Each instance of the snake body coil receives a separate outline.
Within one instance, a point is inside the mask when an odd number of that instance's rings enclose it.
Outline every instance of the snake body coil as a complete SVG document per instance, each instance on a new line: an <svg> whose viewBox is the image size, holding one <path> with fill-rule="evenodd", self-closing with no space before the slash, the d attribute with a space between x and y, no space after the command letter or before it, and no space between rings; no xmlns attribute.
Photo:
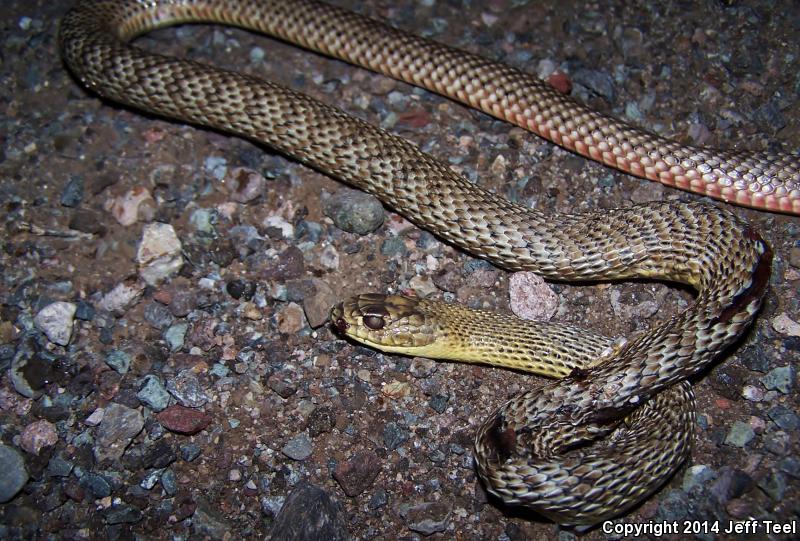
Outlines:
<svg viewBox="0 0 800 541"><path fill-rule="evenodd" d="M220 22L254 29L402 78L491 111L588 155L644 175L686 187L703 184L706 194L798 213L797 163L785 155L772 161L684 148L592 113L518 71L396 31L346 11L307 1L193 0L83 1L61 22L60 43L66 64L87 87L109 99L157 114L218 129L262 142L334 177L373 194L419 226L508 270L530 270L557 280L660 278L686 283L698 289L696 302L687 310L658 327L600 355L603 359L571 370L568 376L519 396L494 413L480 429L475 443L478 468L490 491L509 502L526 504L563 523L591 523L625 510L654 490L684 457L688 442L681 436L659 434L664 444L646 427L653 414L665 422L691 427L691 394L684 381L740 336L759 308L770 274L771 251L755 232L724 210L704 205L659 203L577 214L545 215L477 187L410 143L291 90L241 74L143 51L126 41L157 26L189 21ZM591 443L604 441L597 453ZM671 395L686 407L676 407Z"/></svg>

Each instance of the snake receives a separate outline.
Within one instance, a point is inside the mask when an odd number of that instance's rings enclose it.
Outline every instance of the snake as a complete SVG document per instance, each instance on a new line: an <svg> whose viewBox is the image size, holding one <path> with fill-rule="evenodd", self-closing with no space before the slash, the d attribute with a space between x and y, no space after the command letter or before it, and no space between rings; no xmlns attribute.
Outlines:
<svg viewBox="0 0 800 541"><path fill-rule="evenodd" d="M58 42L65 64L83 86L107 100L156 115L225 132L257 142L365 192L440 239L509 271L534 271L548 280L571 281L646 279L685 283L697 292L687 309L628 339L611 339L583 329L551 323L524 323L510 316L486 313L444 303L395 295L361 294L332 308L332 325L346 336L387 351L509 366L555 377L535 384L491 413L476 432L474 455L478 473L489 492L507 504L523 506L563 525L590 525L628 511L659 488L689 454L695 402L688 380L740 339L756 317L769 284L772 252L759 233L728 210L705 202L659 202L570 213L547 213L512 202L458 174L446 162L424 153L415 144L296 91L241 73L143 50L130 41L154 28L181 23L210 22L247 28L418 85L528 129L571 150L629 172L734 203L788 213L800 213L798 162L791 154L715 151L684 146L590 110L524 72L393 28L358 14L310 0L81 0L61 20Z"/></svg>

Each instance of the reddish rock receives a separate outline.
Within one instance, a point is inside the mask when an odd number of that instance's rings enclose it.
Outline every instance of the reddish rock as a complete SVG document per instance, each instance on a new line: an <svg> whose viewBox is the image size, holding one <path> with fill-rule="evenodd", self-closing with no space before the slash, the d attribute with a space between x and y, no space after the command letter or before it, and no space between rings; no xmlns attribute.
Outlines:
<svg viewBox="0 0 800 541"><path fill-rule="evenodd" d="M554 88L558 91L564 94L569 94L572 88L572 84L570 79L568 75L560 71L556 71L549 75L547 79L548 84Z"/></svg>
<svg viewBox="0 0 800 541"><path fill-rule="evenodd" d="M156 415L157 420L167 429L173 432L181 434L190 435L196 434L208 426L211 422L211 417L204 412L179 405L173 405L164 410Z"/></svg>
<svg viewBox="0 0 800 541"><path fill-rule="evenodd" d="M340 485L347 496L352 497L359 495L372 486L374 482L381 470L381 464L380 460L374 452L359 452L353 456L346 462L339 463L333 473L333 476Z"/></svg>

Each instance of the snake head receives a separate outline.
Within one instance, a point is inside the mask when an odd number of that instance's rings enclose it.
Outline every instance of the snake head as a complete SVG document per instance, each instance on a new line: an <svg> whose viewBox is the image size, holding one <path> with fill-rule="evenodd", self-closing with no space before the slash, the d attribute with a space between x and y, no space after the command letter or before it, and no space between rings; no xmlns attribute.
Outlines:
<svg viewBox="0 0 800 541"><path fill-rule="evenodd" d="M423 308L423 301L410 297L398 295L388 295L367 293L355 296L334 306L331 311L330 320L339 333L356 341L383 351L415 355L424 355L421 349L434 341L434 326Z"/></svg>

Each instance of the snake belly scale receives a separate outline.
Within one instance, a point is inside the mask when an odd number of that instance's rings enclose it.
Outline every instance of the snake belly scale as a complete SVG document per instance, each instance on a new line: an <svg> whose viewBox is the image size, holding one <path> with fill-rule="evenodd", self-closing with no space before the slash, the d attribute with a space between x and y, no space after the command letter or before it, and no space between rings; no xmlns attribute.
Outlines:
<svg viewBox="0 0 800 541"><path fill-rule="evenodd" d="M525 505L564 524L589 524L623 512L654 491L685 458L693 415L691 391L685 381L738 339L756 315L768 283L772 253L757 233L726 210L703 204L657 203L574 214L546 215L479 188L412 144L292 90L239 73L144 51L128 43L131 38L157 27L184 22L216 22L249 28L425 86L513 121L580 152L636 173L745 204L799 213L797 161L790 156L737 155L686 148L619 123L579 106L519 71L400 32L344 10L305 0L149 0L81 1L62 21L59 39L66 65L86 87L106 98L148 112L225 131L263 143L329 175L372 194L417 225L470 252L508 270L531 270L555 280L665 279L690 284L698 293L690 308L649 331L620 343L573 329L557 329L594 358L551 367L550 374L566 377L540 385L510 401L488 417L476 436L475 462L488 490L508 503ZM377 327L374 311L390 313L382 303L399 301L366 297L367 323ZM506 340L515 341L507 323L498 327ZM653 431L666 425L678 431Z"/></svg>

